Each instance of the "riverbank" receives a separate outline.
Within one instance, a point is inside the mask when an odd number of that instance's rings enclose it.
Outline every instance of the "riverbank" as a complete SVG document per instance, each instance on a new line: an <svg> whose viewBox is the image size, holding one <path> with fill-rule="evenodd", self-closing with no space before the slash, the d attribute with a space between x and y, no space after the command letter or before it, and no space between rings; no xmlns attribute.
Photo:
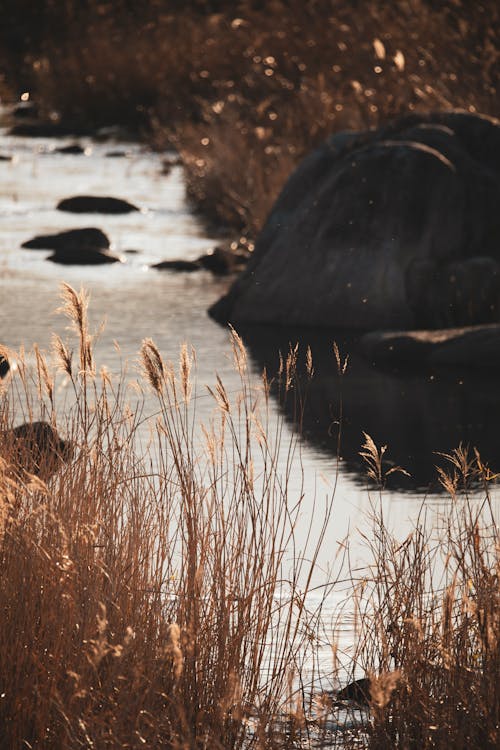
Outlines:
<svg viewBox="0 0 500 750"><path fill-rule="evenodd" d="M400 0L383 8L369 0L356 4L290 0L261 3L194 2L178 4L170 0L158 0L132 7L127 2L41 3L35 12L31 3L2 1L2 15L10 21L1 28L2 90L15 98L24 93L37 102L42 118L94 127L118 123L128 126L159 148L173 144L183 158L190 198L209 220L254 238L287 176L303 155L333 131L378 126L405 112L457 108L498 116L498 68L495 64L500 24L498 4L492 0L479 6L445 1L438 4L417 0L409 3Z"/></svg>

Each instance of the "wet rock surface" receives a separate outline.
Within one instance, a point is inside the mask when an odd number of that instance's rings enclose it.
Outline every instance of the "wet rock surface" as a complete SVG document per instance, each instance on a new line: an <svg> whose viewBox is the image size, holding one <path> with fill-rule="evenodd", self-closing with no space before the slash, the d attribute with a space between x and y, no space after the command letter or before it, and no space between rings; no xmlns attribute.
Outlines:
<svg viewBox="0 0 500 750"><path fill-rule="evenodd" d="M120 262L120 258L108 251L110 244L108 237L102 230L94 227L83 228L64 231L53 235L40 235L23 243L21 247L29 249L48 249L56 251L47 258L52 262L66 265L96 265Z"/></svg>
<svg viewBox="0 0 500 750"><path fill-rule="evenodd" d="M209 271L217 276L224 276L237 273L243 269L246 265L250 256L248 250L240 248L233 249L216 246L213 250L192 261L188 261L180 259L163 261L152 266L154 268L158 270L166 270L191 272L204 269Z"/></svg>
<svg viewBox="0 0 500 750"><path fill-rule="evenodd" d="M99 265L116 263L122 261L119 257L111 253L102 251L91 247L84 247L75 249L62 248L56 251L46 259L52 262L64 265Z"/></svg>
<svg viewBox="0 0 500 750"><path fill-rule="evenodd" d="M361 347L367 358L377 364L391 364L406 363L416 365L463 365L469 367L500 367L500 323L452 329L388 332L371 332L361 337Z"/></svg>
<svg viewBox="0 0 500 750"><path fill-rule="evenodd" d="M106 196L101 197L95 196L80 195L61 200L57 205L57 209L63 211L77 213L124 214L139 210L138 207L125 200Z"/></svg>
<svg viewBox="0 0 500 750"><path fill-rule="evenodd" d="M62 147L56 148L55 151L56 153L68 155L81 155L85 153L85 149L81 145L77 144L72 144Z"/></svg>
<svg viewBox="0 0 500 750"><path fill-rule="evenodd" d="M225 297L211 307L210 314L220 322L288 324L363 329L397 329L442 328L496 322L500 315L500 123L494 119L460 112L410 116L376 132L336 134L299 164L280 194L259 237L251 261Z"/></svg>
<svg viewBox="0 0 500 750"><path fill-rule="evenodd" d="M90 248L101 250L109 248L110 244L108 237L102 230L94 227L87 227L68 230L56 234L42 235L38 235L22 244L22 248L33 249L43 249L64 250L69 251Z"/></svg>
<svg viewBox="0 0 500 750"><path fill-rule="evenodd" d="M191 272L200 270L201 267L198 261L190 261L178 259L179 260L166 260L152 265L152 268L159 270L164 270L178 272Z"/></svg>

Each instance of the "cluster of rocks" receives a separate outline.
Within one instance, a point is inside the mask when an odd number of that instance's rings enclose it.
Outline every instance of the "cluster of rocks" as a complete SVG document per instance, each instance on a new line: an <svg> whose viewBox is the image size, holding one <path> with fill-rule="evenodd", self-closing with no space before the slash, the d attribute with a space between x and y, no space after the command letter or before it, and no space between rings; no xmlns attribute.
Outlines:
<svg viewBox="0 0 500 750"><path fill-rule="evenodd" d="M38 235L22 244L22 248L34 250L53 250L47 259L53 262L65 265L89 265L108 264L120 262L121 258L110 251L110 241L107 235L101 230L95 227L87 227L67 230L54 234ZM189 272L201 270L207 270L216 275L225 275L235 273L242 270L246 264L250 255L249 249L240 247L236 249L217 246L212 250L202 255L194 261L182 260L163 261L152 266L154 269L181 272ZM70 200L82 201L92 200L85 197L78 197ZM123 251L127 254L134 254L140 252L132 249ZM117 201L111 198L94 199L94 201Z"/></svg>
<svg viewBox="0 0 500 750"><path fill-rule="evenodd" d="M166 260L153 265L152 267L161 270L184 272L190 272L202 270L207 270L216 275L222 276L237 273L244 269L250 257L251 253L248 247L240 245L235 248L231 247L217 246L213 248L210 252L204 254L192 261L180 259L176 260Z"/></svg>
<svg viewBox="0 0 500 750"><path fill-rule="evenodd" d="M66 265L90 265L120 262L119 257L109 252L110 243L108 238L102 230L94 227L83 228L67 230L53 235L40 235L23 243L22 248L50 250L55 251L48 257L50 261Z"/></svg>

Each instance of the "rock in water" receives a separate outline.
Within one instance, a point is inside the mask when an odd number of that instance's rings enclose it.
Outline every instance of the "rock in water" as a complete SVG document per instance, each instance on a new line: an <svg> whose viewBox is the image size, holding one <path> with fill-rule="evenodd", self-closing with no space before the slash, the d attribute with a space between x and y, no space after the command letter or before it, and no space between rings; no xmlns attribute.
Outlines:
<svg viewBox="0 0 500 750"><path fill-rule="evenodd" d="M439 365L496 368L500 368L500 324L490 324L459 328L391 332L377 331L364 334L361 339L361 347L368 359L376 364L408 364L414 366Z"/></svg>
<svg viewBox="0 0 500 750"><path fill-rule="evenodd" d="M7 374L9 372L10 368L9 362L7 358L1 354L0 355L0 378L4 378Z"/></svg>
<svg viewBox="0 0 500 750"><path fill-rule="evenodd" d="M211 316L222 322L292 324L363 329L396 329L441 328L500 321L500 123L494 119L457 111L405 118L384 129L358 134L337 134L301 162L283 188L258 239L250 263L225 296L210 309Z"/></svg>
<svg viewBox="0 0 500 750"><path fill-rule="evenodd" d="M65 265L98 265L115 263L120 262L120 258L112 254L90 247L83 247L76 250L62 248L55 251L48 259L53 262Z"/></svg>
<svg viewBox="0 0 500 750"><path fill-rule="evenodd" d="M55 149L55 153L66 155L80 155L85 153L85 149L78 143L74 143L64 147L59 147Z"/></svg>
<svg viewBox="0 0 500 750"><path fill-rule="evenodd" d="M109 248L110 244L109 239L103 231L97 228L91 227L67 230L54 235L40 235L21 244L23 248L34 249L73 250L77 251L81 249L90 247L96 249L104 250Z"/></svg>
<svg viewBox="0 0 500 750"><path fill-rule="evenodd" d="M58 202L57 209L64 211L78 213L123 214L139 210L136 206L124 200L111 197L79 196L75 196Z"/></svg>
<svg viewBox="0 0 500 750"><path fill-rule="evenodd" d="M61 439L56 430L46 422L41 421L30 423L26 423L12 429L0 432L0 449L1 455L18 469L37 475L43 479L47 479L60 467L62 463L71 460L74 450L72 442Z"/></svg>
<svg viewBox="0 0 500 750"><path fill-rule="evenodd" d="M175 260L165 260L152 265L151 267L160 270L165 270L177 272L191 272L200 270L201 266L197 260L193 261L179 259Z"/></svg>

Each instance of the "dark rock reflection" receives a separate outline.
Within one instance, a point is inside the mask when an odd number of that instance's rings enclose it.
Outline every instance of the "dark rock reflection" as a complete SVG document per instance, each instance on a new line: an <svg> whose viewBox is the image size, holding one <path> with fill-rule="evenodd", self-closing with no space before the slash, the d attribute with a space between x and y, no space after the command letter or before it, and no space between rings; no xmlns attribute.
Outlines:
<svg viewBox="0 0 500 750"><path fill-rule="evenodd" d="M279 366L279 351L286 355L291 345L299 344L297 393L305 394L302 423L299 428L297 398L289 397L282 399L276 377L272 390L286 417L315 449L336 455L338 450L345 470L355 481L367 483L366 467L359 454L364 439L363 432L368 433L378 446L387 445L385 470L396 464L403 467L411 474L411 479L394 472L388 479L386 487L406 491L439 491L436 466L451 467L437 452L449 453L460 444L478 448L484 461L494 469L499 467L499 452L498 427L500 419L499 377L495 370L435 368L418 370L401 368L382 369L366 360L359 350L359 337L336 331L260 326L251 326L238 329L258 369L266 367L269 377L276 376ZM339 374L333 348L333 340L337 342L342 357L349 355L347 370L343 376ZM309 345L313 354L314 377L307 383L306 366L306 352Z"/></svg>

